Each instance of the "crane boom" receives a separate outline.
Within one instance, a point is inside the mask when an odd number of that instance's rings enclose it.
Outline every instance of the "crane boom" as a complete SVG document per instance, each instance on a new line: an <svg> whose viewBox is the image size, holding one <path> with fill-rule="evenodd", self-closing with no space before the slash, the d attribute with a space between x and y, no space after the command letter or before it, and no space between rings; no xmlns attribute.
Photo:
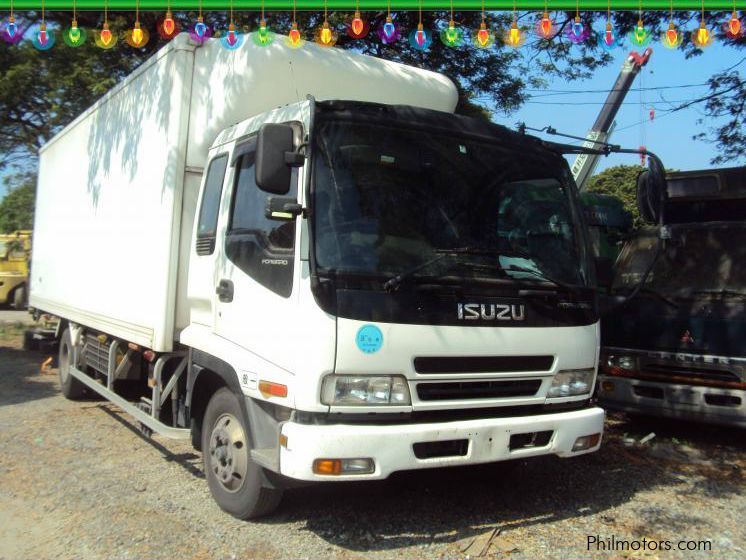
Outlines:
<svg viewBox="0 0 746 560"><path fill-rule="evenodd" d="M634 51L630 53L623 63L622 68L613 87L608 96L593 126L587 135L583 147L591 148L598 147L598 143L606 142L610 136L614 126L614 120L635 78L640 71L642 67L646 65L652 53L652 49L648 48L641 55ZM600 156L596 154L578 154L571 169L578 188L583 191L587 180L592 174Z"/></svg>

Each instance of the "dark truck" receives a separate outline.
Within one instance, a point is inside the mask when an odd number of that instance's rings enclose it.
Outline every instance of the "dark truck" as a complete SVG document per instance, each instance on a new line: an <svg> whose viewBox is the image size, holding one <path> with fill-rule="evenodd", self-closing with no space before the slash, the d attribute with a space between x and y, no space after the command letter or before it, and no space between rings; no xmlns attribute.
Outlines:
<svg viewBox="0 0 746 560"><path fill-rule="evenodd" d="M746 426L746 167L674 173L667 175L667 191L661 198L647 196L638 186L638 201L644 218L659 223L642 228L626 243L617 260L612 286L612 308L602 321L602 344L598 388L599 401L604 408L720 424Z"/></svg>

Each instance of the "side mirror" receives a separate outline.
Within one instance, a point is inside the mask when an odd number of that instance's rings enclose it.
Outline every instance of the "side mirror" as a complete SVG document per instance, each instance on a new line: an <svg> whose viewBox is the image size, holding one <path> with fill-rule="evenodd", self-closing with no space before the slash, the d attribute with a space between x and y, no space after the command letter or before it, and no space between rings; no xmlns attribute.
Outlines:
<svg viewBox="0 0 746 560"><path fill-rule="evenodd" d="M289 193L291 176L291 167L301 165L304 160L303 156L295 152L293 139L294 133L292 126L285 124L272 124L268 123L261 126L258 134L255 169L256 183L261 190L272 194L283 195Z"/></svg>
<svg viewBox="0 0 746 560"><path fill-rule="evenodd" d="M602 287L610 287L613 281L614 275L613 262L611 258L607 257L595 257L595 263L596 277L598 285Z"/></svg>
<svg viewBox="0 0 746 560"><path fill-rule="evenodd" d="M649 169L643 171L639 174L637 179L636 194L637 203L640 214L643 220L648 223L654 224L659 223L661 217L662 207L662 202L667 193L667 185L665 175L665 170L659 158L652 154L648 154Z"/></svg>

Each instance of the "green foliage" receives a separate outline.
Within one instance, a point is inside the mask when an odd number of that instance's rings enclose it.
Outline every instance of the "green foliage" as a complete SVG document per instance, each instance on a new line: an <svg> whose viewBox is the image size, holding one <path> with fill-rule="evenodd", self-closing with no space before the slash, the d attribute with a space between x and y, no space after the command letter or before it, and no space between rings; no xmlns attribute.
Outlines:
<svg viewBox="0 0 746 560"><path fill-rule="evenodd" d="M644 168L637 165L620 165L611 167L592 177L588 181L588 191L598 193L611 195L622 201L626 210L632 213L635 226L637 226L641 223L636 201L636 180L638 175Z"/></svg>
<svg viewBox="0 0 746 560"><path fill-rule="evenodd" d="M8 193L0 202L0 233L9 233L21 229L31 229L33 225L34 202L35 194L35 187L32 181L29 180L11 189ZM6 181L7 184L12 181Z"/></svg>

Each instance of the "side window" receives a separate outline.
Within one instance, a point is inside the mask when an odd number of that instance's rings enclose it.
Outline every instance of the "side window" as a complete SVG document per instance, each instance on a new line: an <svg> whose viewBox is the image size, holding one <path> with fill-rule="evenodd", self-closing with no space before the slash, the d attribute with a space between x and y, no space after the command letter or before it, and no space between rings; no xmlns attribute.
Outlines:
<svg viewBox="0 0 746 560"><path fill-rule="evenodd" d="M198 255L211 255L215 248L217 226L222 188L228 159L227 154L213 159L208 168L199 215L196 244L196 251Z"/></svg>
<svg viewBox="0 0 746 560"><path fill-rule="evenodd" d="M258 188L255 181L255 151L243 155L238 165L234 189L229 229L226 239L226 256L239 268L263 286L284 297L289 297L292 291L294 264L295 221L282 221L272 220L265 217L265 208L268 195ZM297 197L296 175L294 173L292 184L288 197Z"/></svg>

